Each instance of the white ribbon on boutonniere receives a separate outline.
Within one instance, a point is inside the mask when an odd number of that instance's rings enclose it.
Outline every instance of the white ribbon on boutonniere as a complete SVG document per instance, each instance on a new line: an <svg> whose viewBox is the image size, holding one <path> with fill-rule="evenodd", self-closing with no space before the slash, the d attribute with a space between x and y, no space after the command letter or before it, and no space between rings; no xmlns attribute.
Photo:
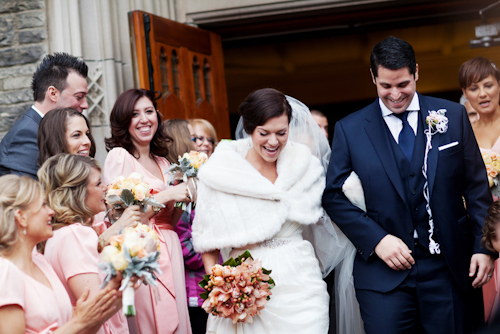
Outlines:
<svg viewBox="0 0 500 334"><path fill-rule="evenodd" d="M429 250L431 254L441 254L440 245L433 239L434 229L434 225L432 212L430 207L428 182L427 175L427 168L428 154L432 146L432 136L438 133L445 133L448 128L448 118L444 114L446 113L446 109L440 109L436 111L432 110L427 111L429 114L426 118L427 129L423 130L426 137L426 144L424 162L422 170L425 180L423 191L423 195L427 202L426 207L429 217Z"/></svg>

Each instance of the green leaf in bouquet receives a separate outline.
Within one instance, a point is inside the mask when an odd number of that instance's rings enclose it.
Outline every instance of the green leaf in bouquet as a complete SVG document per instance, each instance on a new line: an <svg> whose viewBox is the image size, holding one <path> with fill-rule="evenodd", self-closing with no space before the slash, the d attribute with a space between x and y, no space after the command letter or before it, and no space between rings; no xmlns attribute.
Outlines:
<svg viewBox="0 0 500 334"><path fill-rule="evenodd" d="M275 287L275 282L270 276L269 279L267 282L269 286L269 289L271 289Z"/></svg>
<svg viewBox="0 0 500 334"><path fill-rule="evenodd" d="M203 276L205 278L197 284L199 285L199 286L204 289L205 287L206 285L207 287L209 280L210 282L210 275L207 274Z"/></svg>
<svg viewBox="0 0 500 334"><path fill-rule="evenodd" d="M230 258L221 265L223 266L229 266L234 267L238 265L235 260L232 257Z"/></svg>
<svg viewBox="0 0 500 334"><path fill-rule="evenodd" d="M206 291L202 293L201 292L200 297L204 300L206 300L208 297L210 292Z"/></svg>
<svg viewBox="0 0 500 334"><path fill-rule="evenodd" d="M133 205L135 198L132 192L128 189L123 189L120 196L124 203L128 206Z"/></svg>
<svg viewBox="0 0 500 334"><path fill-rule="evenodd" d="M239 264L241 264L245 260L249 258L250 258L254 259L253 258L250 252L248 251L250 250L246 250L244 253L240 254L237 258L237 262L239 261L238 265Z"/></svg>
<svg viewBox="0 0 500 334"><path fill-rule="evenodd" d="M263 273L267 275L270 275L272 271L273 270L268 270L264 268L262 268Z"/></svg>

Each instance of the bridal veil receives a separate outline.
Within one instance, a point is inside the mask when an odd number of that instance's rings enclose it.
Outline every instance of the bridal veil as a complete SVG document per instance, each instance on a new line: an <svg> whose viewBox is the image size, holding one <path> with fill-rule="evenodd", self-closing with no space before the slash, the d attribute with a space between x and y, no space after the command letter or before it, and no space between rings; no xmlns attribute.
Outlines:
<svg viewBox="0 0 500 334"><path fill-rule="evenodd" d="M337 328L337 333L344 334L360 334L364 332L358 304L356 299L352 273L354 259L356 251L354 246L337 226L331 220L323 209L323 215L317 224L304 226L303 237L313 245L324 278L335 268L335 288ZM292 109L292 117L289 130L288 144L295 142L304 144L310 148L312 154L320 160L326 173L330 159L331 151L328 141L311 115L308 107L298 100L289 96L285 96ZM236 140L248 137L243 128L243 122L240 118L236 131Z"/></svg>

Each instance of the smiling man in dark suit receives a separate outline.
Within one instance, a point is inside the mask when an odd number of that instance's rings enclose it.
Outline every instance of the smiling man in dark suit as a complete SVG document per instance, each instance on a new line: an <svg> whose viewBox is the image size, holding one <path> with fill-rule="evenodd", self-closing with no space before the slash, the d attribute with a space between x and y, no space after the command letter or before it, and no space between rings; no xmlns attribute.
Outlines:
<svg viewBox="0 0 500 334"><path fill-rule="evenodd" d="M332 143L332 155L327 176L327 184L323 198L323 205L327 212L354 244L358 251L354 265L355 288L367 334L376 333L472 333L481 321L481 291L480 287L492 277L494 257L480 243L483 220L492 201L484 165L465 110L461 105L445 100L420 95L416 91L419 69L412 46L401 39L390 37L375 45L371 55L371 75L379 96L375 102L337 122ZM350 203L342 191L342 184L353 171L358 175L364 190L366 213ZM425 119L433 111L441 113L439 124L427 135L424 130L430 131Z"/></svg>
<svg viewBox="0 0 500 334"><path fill-rule="evenodd" d="M65 108L70 107L81 112L88 107L86 96L88 92L86 79L88 71L87 65L81 60L66 53L56 53L52 55L47 55L42 61L33 76L32 87L35 103L12 127L0 143L0 176L7 174L27 175L35 179L38 169L37 159L38 155L37 134L40 121L47 112L57 107Z"/></svg>

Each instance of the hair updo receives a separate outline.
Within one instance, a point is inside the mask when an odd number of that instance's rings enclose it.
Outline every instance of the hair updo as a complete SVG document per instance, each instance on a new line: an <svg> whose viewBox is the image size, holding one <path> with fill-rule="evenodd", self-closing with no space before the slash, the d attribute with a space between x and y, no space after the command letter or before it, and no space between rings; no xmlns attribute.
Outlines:
<svg viewBox="0 0 500 334"><path fill-rule="evenodd" d="M292 109L285 96L282 92L272 88L263 88L250 93L240 106L239 108L243 121L243 128L248 135L252 134L256 127L263 125L270 119L275 117L279 117L286 113L288 119L288 123L290 123L292 116Z"/></svg>
<svg viewBox="0 0 500 334"><path fill-rule="evenodd" d="M52 225L55 230L67 225L75 223L81 223L85 225L90 225L89 219L92 220L94 213L89 209L85 203L87 195L88 178L92 168L102 171L99 163L94 159L87 156L74 155L62 153L49 158L41 167L38 172L38 177L46 196L48 205L55 211Z"/></svg>
<svg viewBox="0 0 500 334"><path fill-rule="evenodd" d="M0 189L3 189L0 193L0 254L8 253L12 250L12 246L17 242L19 238L17 225L15 219L15 210L25 210L41 196L42 190L39 183L29 177L10 174L0 177Z"/></svg>

